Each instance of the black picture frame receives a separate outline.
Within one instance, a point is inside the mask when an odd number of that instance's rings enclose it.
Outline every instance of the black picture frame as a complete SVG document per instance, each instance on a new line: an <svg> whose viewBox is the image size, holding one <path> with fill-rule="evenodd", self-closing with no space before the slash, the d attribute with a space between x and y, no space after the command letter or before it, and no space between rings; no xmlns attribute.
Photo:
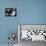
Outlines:
<svg viewBox="0 0 46 46"><path fill-rule="evenodd" d="M15 8L5 8L5 16L9 16L9 17L13 16L17 16L17 9Z"/></svg>

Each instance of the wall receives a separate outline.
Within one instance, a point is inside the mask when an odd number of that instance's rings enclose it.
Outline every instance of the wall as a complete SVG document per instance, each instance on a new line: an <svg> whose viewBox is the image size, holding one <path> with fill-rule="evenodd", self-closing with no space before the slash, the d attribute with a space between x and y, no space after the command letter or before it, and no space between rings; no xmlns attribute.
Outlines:
<svg viewBox="0 0 46 46"><path fill-rule="evenodd" d="M18 32L17 28L17 24L46 24L46 0L0 0L0 44L7 44L8 42L7 35L8 37L9 32L16 32L17 33ZM17 8L17 16L15 17L5 17L5 12L4 14L5 8L12 8L10 7ZM17 40L16 41L17 43Z"/></svg>

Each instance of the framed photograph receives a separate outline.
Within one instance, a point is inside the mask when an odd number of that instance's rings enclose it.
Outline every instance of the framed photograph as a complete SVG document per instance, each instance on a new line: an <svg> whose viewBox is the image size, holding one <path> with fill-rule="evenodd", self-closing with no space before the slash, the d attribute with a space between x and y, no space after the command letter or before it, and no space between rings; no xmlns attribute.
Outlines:
<svg viewBox="0 0 46 46"><path fill-rule="evenodd" d="M5 16L16 16L17 15L16 8L5 8Z"/></svg>
<svg viewBox="0 0 46 46"><path fill-rule="evenodd" d="M36 25L32 24L33 25L29 24L22 24L18 25L18 33L20 34L19 37L20 35L19 39L21 39L19 41L23 40L27 40L36 41L46 41L46 25L43 24L43 25L34 24Z"/></svg>

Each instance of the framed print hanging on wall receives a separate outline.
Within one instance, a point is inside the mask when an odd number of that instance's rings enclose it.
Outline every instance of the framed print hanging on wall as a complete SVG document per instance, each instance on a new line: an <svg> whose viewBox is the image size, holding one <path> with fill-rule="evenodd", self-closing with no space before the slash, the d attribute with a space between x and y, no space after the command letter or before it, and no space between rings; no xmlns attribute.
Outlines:
<svg viewBox="0 0 46 46"><path fill-rule="evenodd" d="M16 8L5 8L5 16L16 16L17 12L16 13Z"/></svg>

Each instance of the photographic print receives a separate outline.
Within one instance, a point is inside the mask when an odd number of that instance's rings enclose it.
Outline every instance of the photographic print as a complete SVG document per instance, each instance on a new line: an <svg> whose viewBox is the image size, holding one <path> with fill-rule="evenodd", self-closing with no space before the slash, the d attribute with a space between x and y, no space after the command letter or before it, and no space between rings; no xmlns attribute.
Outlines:
<svg viewBox="0 0 46 46"><path fill-rule="evenodd" d="M5 16L16 16L16 8L5 8Z"/></svg>
<svg viewBox="0 0 46 46"><path fill-rule="evenodd" d="M42 41L42 43L46 41L46 25L36 25L32 24L34 25L28 24L22 24L18 25L18 36L20 44L20 46L28 46L26 45L30 46L35 43L38 44L36 43L41 43Z"/></svg>

